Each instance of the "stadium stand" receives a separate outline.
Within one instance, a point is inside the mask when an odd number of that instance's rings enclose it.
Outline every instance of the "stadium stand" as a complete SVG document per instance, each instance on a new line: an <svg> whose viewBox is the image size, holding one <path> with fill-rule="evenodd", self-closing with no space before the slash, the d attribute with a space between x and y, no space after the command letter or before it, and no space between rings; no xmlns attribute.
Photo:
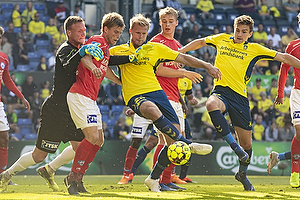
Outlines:
<svg viewBox="0 0 300 200"><path fill-rule="evenodd" d="M122 114L124 107L123 105L112 105L111 111L111 115L113 119L118 119L119 115Z"/></svg>
<svg viewBox="0 0 300 200"><path fill-rule="evenodd" d="M36 140L37 136L37 134L35 133L28 133L24 135L24 140Z"/></svg>
<svg viewBox="0 0 300 200"><path fill-rule="evenodd" d="M24 65L18 64L17 67L16 71L23 71L24 72L32 70L31 69L30 65Z"/></svg>
<svg viewBox="0 0 300 200"><path fill-rule="evenodd" d="M16 139L22 140L23 139L23 135L19 133L10 133L10 136L13 137L18 138Z"/></svg>

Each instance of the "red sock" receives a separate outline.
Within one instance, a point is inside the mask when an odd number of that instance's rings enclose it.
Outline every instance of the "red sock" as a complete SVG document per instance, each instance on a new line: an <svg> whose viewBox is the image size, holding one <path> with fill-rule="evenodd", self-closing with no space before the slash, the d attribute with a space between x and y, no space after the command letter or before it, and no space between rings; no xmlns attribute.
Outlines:
<svg viewBox="0 0 300 200"><path fill-rule="evenodd" d="M79 173L83 166L87 161L88 156L92 150L94 145L85 139L83 139L79 145L76 151L75 157L73 163L72 168L71 170L76 173Z"/></svg>
<svg viewBox="0 0 300 200"><path fill-rule="evenodd" d="M85 174L86 170L87 170L94 159L97 153L100 148L100 146L98 145L94 145L92 149L87 157L85 164L83 165L80 171L81 174ZM80 182L79 180L78 182Z"/></svg>
<svg viewBox="0 0 300 200"><path fill-rule="evenodd" d="M137 150L139 150L132 147L130 145L129 148L127 152L125 161L124 165L124 169L123 174L125 176L129 176L132 166L136 158Z"/></svg>
<svg viewBox="0 0 300 200"><path fill-rule="evenodd" d="M291 170L292 174L294 172L299 173L299 163L300 147L300 141L299 141L294 137L291 144L291 160L292 166Z"/></svg>
<svg viewBox="0 0 300 200"><path fill-rule="evenodd" d="M173 169L175 169L176 164L175 166L172 162L164 171L163 170L161 182L165 184L167 184L171 183L171 175L173 171Z"/></svg>
<svg viewBox="0 0 300 200"><path fill-rule="evenodd" d="M164 147L164 145L160 144L159 143L156 147L153 157L153 167L152 167L153 169L157 161L158 157L159 154Z"/></svg>
<svg viewBox="0 0 300 200"><path fill-rule="evenodd" d="M6 148L0 147L0 173L1 173L6 170L7 166L8 156L8 147Z"/></svg>

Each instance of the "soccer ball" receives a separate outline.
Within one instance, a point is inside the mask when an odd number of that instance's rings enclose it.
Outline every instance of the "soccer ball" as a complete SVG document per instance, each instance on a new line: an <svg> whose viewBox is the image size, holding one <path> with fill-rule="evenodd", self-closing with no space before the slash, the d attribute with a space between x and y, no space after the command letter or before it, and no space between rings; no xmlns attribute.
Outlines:
<svg viewBox="0 0 300 200"><path fill-rule="evenodd" d="M181 141L176 141L168 147L167 155L169 159L173 164L178 165L183 165L186 163L187 163L191 156L191 152L189 146L185 143Z"/></svg>

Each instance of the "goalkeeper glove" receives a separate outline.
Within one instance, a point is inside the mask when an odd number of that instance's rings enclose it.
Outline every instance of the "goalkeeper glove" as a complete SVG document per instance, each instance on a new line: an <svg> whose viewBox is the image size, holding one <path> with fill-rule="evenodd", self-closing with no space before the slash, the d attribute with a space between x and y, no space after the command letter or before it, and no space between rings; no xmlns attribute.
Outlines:
<svg viewBox="0 0 300 200"><path fill-rule="evenodd" d="M87 54L91 55L92 56L98 61L103 59L104 58L103 51L98 47L102 44L93 42L92 44L83 45L79 50L79 55L82 57L86 55Z"/></svg>
<svg viewBox="0 0 300 200"><path fill-rule="evenodd" d="M131 62L135 62L139 60L145 56L148 52L153 50L154 48L152 44L145 44L143 45L137 49L134 55L129 55L129 61Z"/></svg>

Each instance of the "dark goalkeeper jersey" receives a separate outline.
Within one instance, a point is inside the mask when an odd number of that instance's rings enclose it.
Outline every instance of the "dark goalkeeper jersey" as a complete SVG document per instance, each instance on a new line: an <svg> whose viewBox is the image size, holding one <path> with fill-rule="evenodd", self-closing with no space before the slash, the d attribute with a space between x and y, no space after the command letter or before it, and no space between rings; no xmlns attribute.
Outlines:
<svg viewBox="0 0 300 200"><path fill-rule="evenodd" d="M74 46L67 41L66 40L59 48L57 52L56 59L55 69L54 80L54 84L53 88L52 93L49 98L49 99L54 100L57 104L62 106L66 108L67 110L67 103L66 96L69 90L72 85L76 80L76 73L77 67L80 61L81 57L78 53L78 48Z"/></svg>

